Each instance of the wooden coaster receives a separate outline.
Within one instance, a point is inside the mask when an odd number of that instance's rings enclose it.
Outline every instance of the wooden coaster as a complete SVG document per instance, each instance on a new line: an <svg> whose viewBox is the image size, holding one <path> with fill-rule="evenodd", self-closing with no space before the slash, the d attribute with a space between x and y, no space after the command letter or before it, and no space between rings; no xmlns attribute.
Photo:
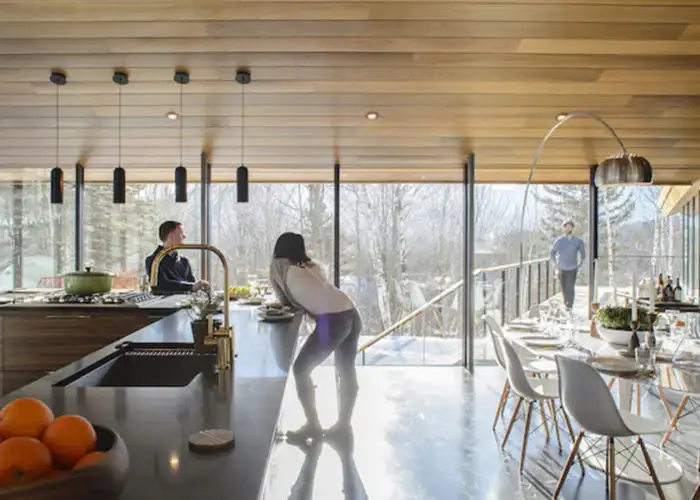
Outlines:
<svg viewBox="0 0 700 500"><path fill-rule="evenodd" d="M226 450L234 447L235 443L235 437L233 431L225 429L208 429L193 433L189 437L189 446L192 451L204 453L213 453Z"/></svg>

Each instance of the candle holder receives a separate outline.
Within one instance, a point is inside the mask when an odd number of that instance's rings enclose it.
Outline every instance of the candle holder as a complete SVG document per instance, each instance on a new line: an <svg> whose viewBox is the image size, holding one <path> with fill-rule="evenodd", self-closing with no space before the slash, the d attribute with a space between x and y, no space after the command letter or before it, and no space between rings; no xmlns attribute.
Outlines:
<svg viewBox="0 0 700 500"><path fill-rule="evenodd" d="M628 344L628 348L631 354L634 355L635 349L639 348L641 344L638 335L639 320L637 319L630 320L630 325L632 332Z"/></svg>

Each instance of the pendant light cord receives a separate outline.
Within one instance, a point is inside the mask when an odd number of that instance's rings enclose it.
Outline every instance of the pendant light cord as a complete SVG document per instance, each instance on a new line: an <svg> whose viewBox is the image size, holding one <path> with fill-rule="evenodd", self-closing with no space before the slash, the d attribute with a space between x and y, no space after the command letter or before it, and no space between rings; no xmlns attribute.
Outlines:
<svg viewBox="0 0 700 500"><path fill-rule="evenodd" d="M57 84L56 87L56 166L60 165L60 136L59 138L60 132L60 116L59 109L60 111L59 98L59 91L60 85Z"/></svg>
<svg viewBox="0 0 700 500"><path fill-rule="evenodd" d="M245 122L245 85L241 85L241 130L240 134L241 138L241 166L244 166L245 154L244 138Z"/></svg>
<svg viewBox="0 0 700 500"><path fill-rule="evenodd" d="M183 123L184 119L183 112L183 84L180 84L180 154L179 165L183 165Z"/></svg>
<svg viewBox="0 0 700 500"><path fill-rule="evenodd" d="M118 166L122 167L121 166L121 133L122 111L122 85L119 85L118 100Z"/></svg>

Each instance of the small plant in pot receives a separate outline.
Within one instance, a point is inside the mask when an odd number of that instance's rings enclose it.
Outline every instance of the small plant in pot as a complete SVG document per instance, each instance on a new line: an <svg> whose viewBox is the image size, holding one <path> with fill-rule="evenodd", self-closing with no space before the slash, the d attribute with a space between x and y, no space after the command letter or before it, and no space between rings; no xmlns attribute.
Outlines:
<svg viewBox="0 0 700 500"><path fill-rule="evenodd" d="M213 350L215 346L205 346L204 340L209 331L209 325L208 316L216 313L218 308L217 304L208 292L193 294L186 299L185 304L191 319L191 326L197 352L207 352ZM213 329L220 328L222 324L221 320L213 319Z"/></svg>
<svg viewBox="0 0 700 500"><path fill-rule="evenodd" d="M627 345L632 334L631 319L631 315L632 311L630 307L608 305L598 309L594 316L598 332L601 337L609 343L617 345ZM652 329L656 316L657 315L638 308L638 331L642 335Z"/></svg>

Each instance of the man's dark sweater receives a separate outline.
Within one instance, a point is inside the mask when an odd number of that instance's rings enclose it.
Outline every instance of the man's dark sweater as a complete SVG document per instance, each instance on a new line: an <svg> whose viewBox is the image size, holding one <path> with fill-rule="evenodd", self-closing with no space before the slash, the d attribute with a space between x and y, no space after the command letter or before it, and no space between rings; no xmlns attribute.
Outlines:
<svg viewBox="0 0 700 500"><path fill-rule="evenodd" d="M159 267L158 278L158 286L152 290L155 293L166 293L187 292L191 291L196 280L193 274L191 266L187 258L176 253L177 252L171 252L163 258ZM152 265L155 257L164 247L160 244L155 251L145 259L145 267L147 275L150 279Z"/></svg>

